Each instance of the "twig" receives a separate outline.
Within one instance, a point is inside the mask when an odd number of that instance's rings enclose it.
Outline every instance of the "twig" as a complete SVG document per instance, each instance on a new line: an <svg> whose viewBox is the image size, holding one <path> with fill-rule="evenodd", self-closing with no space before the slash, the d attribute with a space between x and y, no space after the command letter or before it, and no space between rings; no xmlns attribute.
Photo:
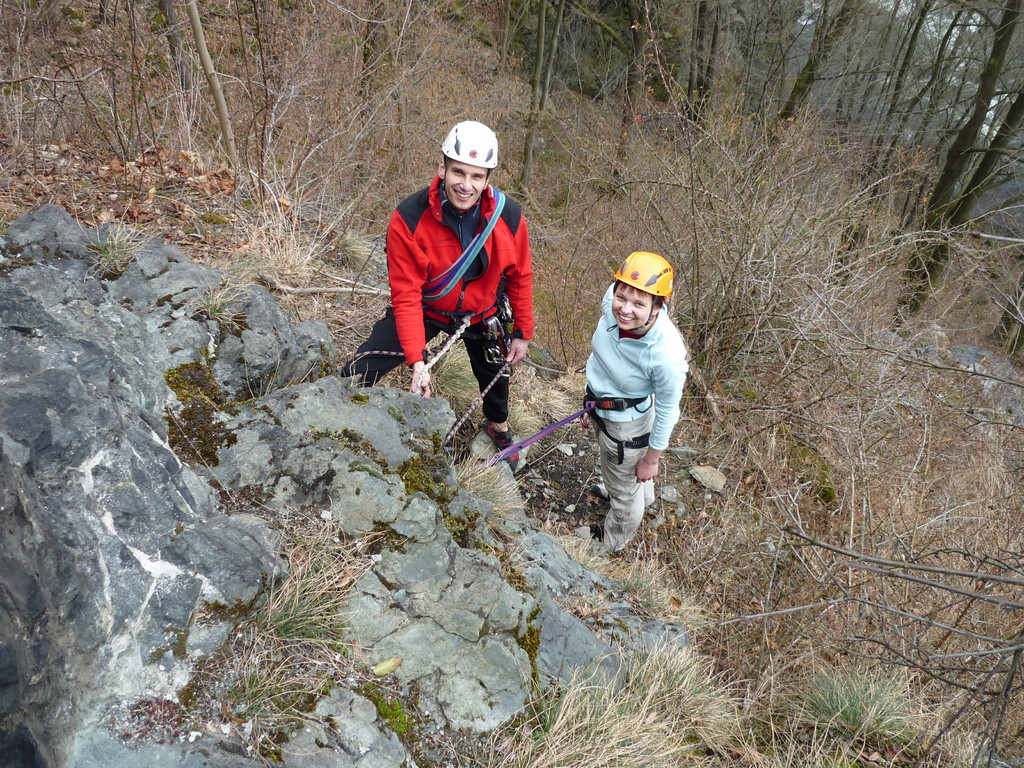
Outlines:
<svg viewBox="0 0 1024 768"><path fill-rule="evenodd" d="M320 273L332 279L336 280L345 284L355 286L367 291L383 291L383 289L375 288L366 285L354 280L322 270L321 269Z"/></svg>
<svg viewBox="0 0 1024 768"><path fill-rule="evenodd" d="M698 367L691 363L688 375L693 385L703 399L710 413L717 423L722 423L724 419L722 411L711 390Z"/></svg>
<svg viewBox="0 0 1024 768"><path fill-rule="evenodd" d="M858 597L853 599L862 604L881 610L892 613L917 622L950 632L974 639L995 644L1006 642L1004 640L975 633L906 611L865 598Z"/></svg>
<svg viewBox="0 0 1024 768"><path fill-rule="evenodd" d="M377 296L387 295L383 290L356 286L336 287L319 286L302 288L288 285L269 277L261 275L259 280L275 290L292 294L331 294L354 293Z"/></svg>
<svg viewBox="0 0 1024 768"><path fill-rule="evenodd" d="M1024 244L1024 239L1014 238L985 233L973 232L968 232L967 235L974 238L981 239L989 239L997 241L1018 244Z"/></svg>
<svg viewBox="0 0 1024 768"><path fill-rule="evenodd" d="M83 82L94 75L101 72L104 68L98 67L91 72L79 78L49 78L39 75L28 75L24 77L11 80L0 79L0 85L12 85L33 80L37 80L48 83L55 84L77 84Z"/></svg>
<svg viewBox="0 0 1024 768"><path fill-rule="evenodd" d="M793 526L785 526L784 531L813 545L859 561L889 568L903 568L950 576L956 576L1000 583L1013 586L1024 587L1024 580L995 574L987 574L976 571L968 571L913 563L905 561L897 561L874 557L832 545L809 536Z"/></svg>
<svg viewBox="0 0 1024 768"><path fill-rule="evenodd" d="M894 571L893 569L875 567L866 563L850 561L841 564L847 567L880 575L893 577L942 590L970 598L989 602L1009 608L1024 609L1024 604L1014 601L952 586L928 579Z"/></svg>
<svg viewBox="0 0 1024 768"><path fill-rule="evenodd" d="M538 364L526 356L522 362L527 365L536 369L545 371L561 375L566 375L569 371L556 369Z"/></svg>
<svg viewBox="0 0 1024 768"><path fill-rule="evenodd" d="M742 616L718 623L716 626L720 627L729 625L735 623L757 619L771 617L790 613L822 607L829 607L846 602L854 598L845 597L832 600L818 602L818 603L799 606L773 611Z"/></svg>

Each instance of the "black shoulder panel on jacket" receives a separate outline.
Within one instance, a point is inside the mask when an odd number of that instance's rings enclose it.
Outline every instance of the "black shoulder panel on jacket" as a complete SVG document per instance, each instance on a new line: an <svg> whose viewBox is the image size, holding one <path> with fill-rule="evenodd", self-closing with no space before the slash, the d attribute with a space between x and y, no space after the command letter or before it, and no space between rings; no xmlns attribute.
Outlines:
<svg viewBox="0 0 1024 768"><path fill-rule="evenodd" d="M515 236L522 218L521 205L506 194L505 203L502 210L501 217L506 223L513 237Z"/></svg>
<svg viewBox="0 0 1024 768"><path fill-rule="evenodd" d="M422 217L429 207L429 187L427 187L411 195L398 205L396 209L406 224L410 232L413 233Z"/></svg>

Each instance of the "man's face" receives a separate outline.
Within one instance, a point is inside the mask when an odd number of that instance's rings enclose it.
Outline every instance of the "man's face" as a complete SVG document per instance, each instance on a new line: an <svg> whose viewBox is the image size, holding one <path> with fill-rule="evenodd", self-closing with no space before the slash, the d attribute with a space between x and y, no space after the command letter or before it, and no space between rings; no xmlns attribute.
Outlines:
<svg viewBox="0 0 1024 768"><path fill-rule="evenodd" d="M446 163L443 159L439 168L439 174L444 180L446 197L453 206L460 211L466 211L476 204L487 185L490 170L483 168L448 159Z"/></svg>

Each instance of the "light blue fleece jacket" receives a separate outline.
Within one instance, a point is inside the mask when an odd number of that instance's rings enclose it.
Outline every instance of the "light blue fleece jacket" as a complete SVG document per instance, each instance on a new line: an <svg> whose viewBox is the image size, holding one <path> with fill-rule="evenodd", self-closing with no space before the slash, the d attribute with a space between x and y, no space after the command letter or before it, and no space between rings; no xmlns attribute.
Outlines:
<svg viewBox="0 0 1024 768"><path fill-rule="evenodd" d="M649 443L651 449L660 450L667 448L671 433L680 415L680 401L688 369L687 347L664 307L651 327L640 339L619 338L618 326L612 312L614 284L606 292L602 302L602 314L592 339L592 351L586 366L587 385L598 398L605 397L633 398L648 397L647 401L624 411L597 410L599 417L611 421L629 421L639 418L654 405L655 419Z"/></svg>

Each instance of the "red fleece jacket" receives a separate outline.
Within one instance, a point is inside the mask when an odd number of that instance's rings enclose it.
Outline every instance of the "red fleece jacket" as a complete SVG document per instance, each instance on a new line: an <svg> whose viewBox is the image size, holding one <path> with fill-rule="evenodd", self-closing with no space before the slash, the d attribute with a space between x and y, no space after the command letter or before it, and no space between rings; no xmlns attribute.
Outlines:
<svg viewBox="0 0 1024 768"><path fill-rule="evenodd" d="M404 200L392 214L387 233L387 256L392 303L399 337L406 360L410 365L423 359L426 343L424 315L444 320L444 316L432 310L455 313L474 312L473 324L494 314L500 280L504 275L515 322L515 336L528 340L532 338L534 323L533 315L532 260L527 226L519 205L507 196L500 218L480 253L484 266L482 274L472 279L463 279L448 294L425 306L422 294L427 281L443 272L459 258L463 250L457 234L442 221L440 177L436 177L430 185ZM495 210L494 189L489 185L481 197L481 231Z"/></svg>

